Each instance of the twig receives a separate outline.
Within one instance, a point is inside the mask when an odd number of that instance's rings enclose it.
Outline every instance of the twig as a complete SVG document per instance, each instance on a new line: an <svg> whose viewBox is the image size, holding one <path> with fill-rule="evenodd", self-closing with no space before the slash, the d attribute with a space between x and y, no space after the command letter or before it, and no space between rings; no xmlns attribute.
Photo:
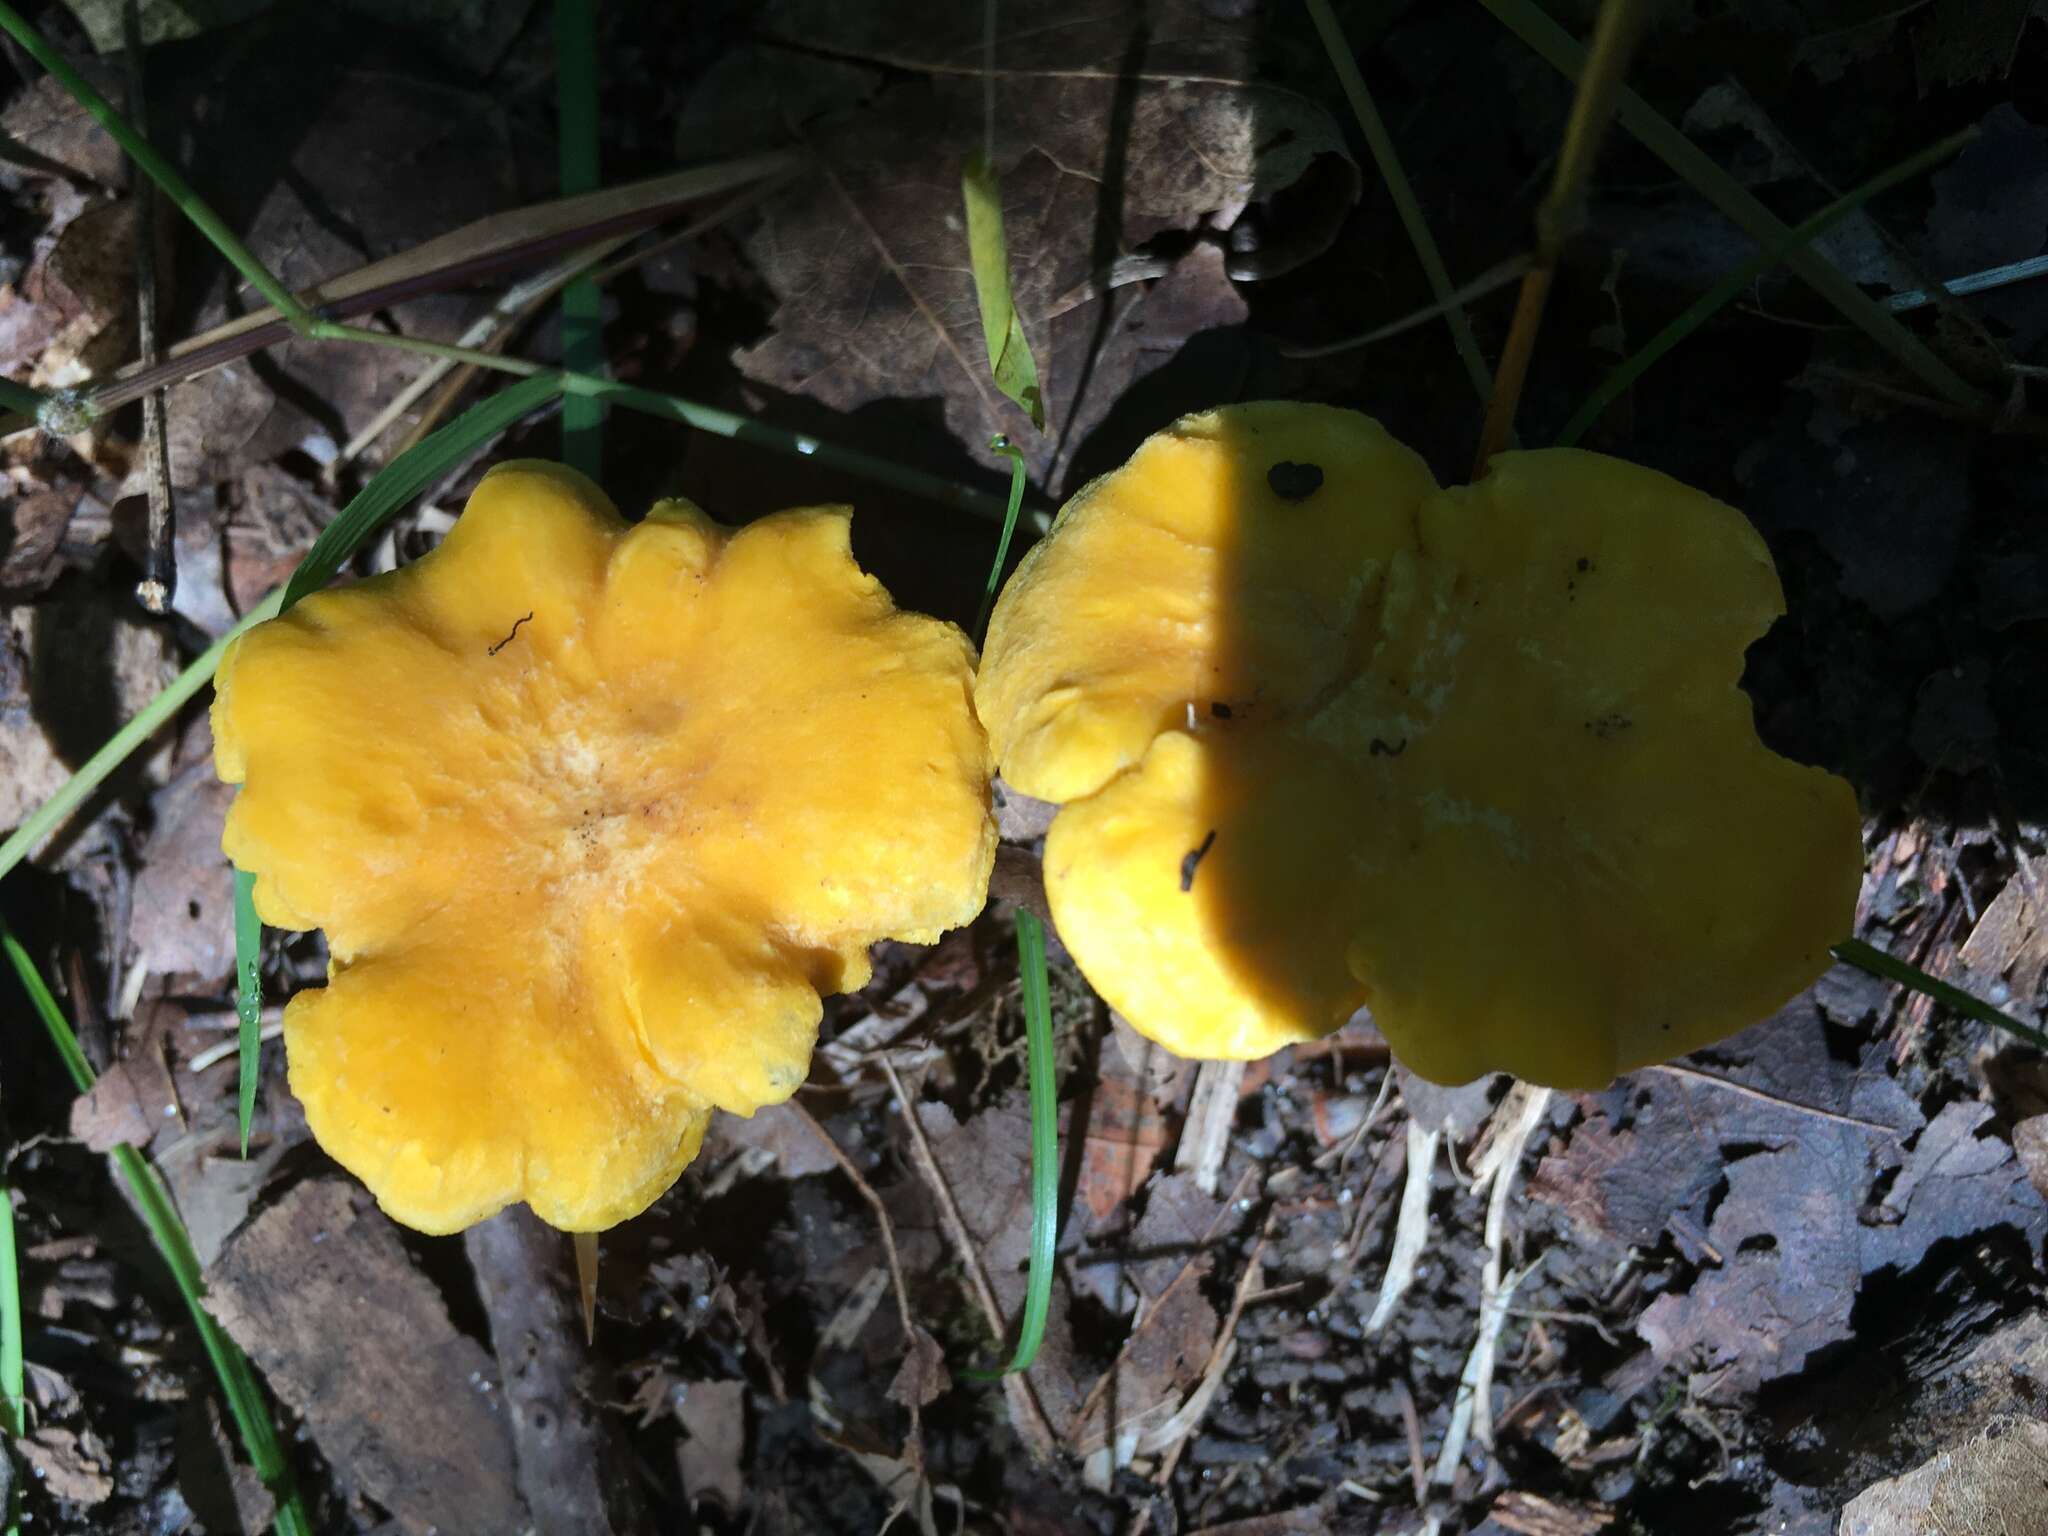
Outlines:
<svg viewBox="0 0 2048 1536"><path fill-rule="evenodd" d="M1510 331L1487 403L1473 478L1480 478L1493 456L1507 447L1513 433L1514 417L1543 316L1551 283L1564 245L1582 220L1585 196L1599 144L1616 105L1629 59L1649 17L1645 0L1603 0L1557 162L1552 186L1536 215L1536 263L1525 276Z"/></svg>
<svg viewBox="0 0 2048 1536"><path fill-rule="evenodd" d="M913 1162L938 1203L942 1221L967 1277L969 1287L990 1328L999 1341L1007 1335L1007 1325L981 1260L978 1244L967 1227L918 1117L916 1104L891 1062L884 1056L878 1062L895 1095L910 1136ZM1028 1379L1028 1372L1003 1374L1001 1380L1015 1426L1035 1461L1049 1464L1055 1455L1057 1436Z"/></svg>
<svg viewBox="0 0 2048 1536"><path fill-rule="evenodd" d="M586 1532L620 1536L648 1531L652 1523L635 1478L625 1474L631 1452L619 1438L615 1421L598 1411L580 1385L589 1358L560 1273L561 1237L523 1206L513 1206L464 1232L462 1239L488 1321L515 1450L520 1488L538 1531Z"/></svg>
<svg viewBox="0 0 2048 1536"><path fill-rule="evenodd" d="M1406 1177L1393 1246L1379 1295L1364 1331L1375 1334L1385 1326L1402 1295L1414 1279L1417 1264L1427 1244L1430 1222L1429 1210L1434 1167L1443 1132L1439 1129L1426 1129L1411 1116L1408 1124Z"/></svg>
<svg viewBox="0 0 2048 1536"><path fill-rule="evenodd" d="M1238 1110L1246 1064L1242 1061L1204 1061L1199 1065L1190 1106L1174 1162L1175 1171L1192 1171L1198 1188L1213 1199Z"/></svg>
<svg viewBox="0 0 2048 1536"><path fill-rule="evenodd" d="M1422 1439L1419 1415L1412 1391L1405 1380L1397 1376L1392 1380L1407 1442L1412 1485L1418 1508L1428 1504L1428 1470Z"/></svg>
<svg viewBox="0 0 2048 1536"><path fill-rule="evenodd" d="M1173 1436L1153 1477L1154 1486L1163 1490L1169 1487L1183 1452L1216 1396L1235 1353L1237 1328L1244 1310L1263 1279L1262 1259L1273 1231L1270 1218L1249 1255L1234 1292L1232 1302L1213 1343L1199 1384L1162 1432ZM1150 1529L1153 1504L1149 1502L1139 1511L1128 1536L1143 1536Z"/></svg>
<svg viewBox="0 0 2048 1536"><path fill-rule="evenodd" d="M787 1106L827 1150L875 1217L896 1301L906 1353L917 1349L919 1328L914 1320L891 1221L885 1204L837 1142L805 1107L792 1098ZM926 1491L917 1511L924 1520L929 1520L929 1479L922 1435L921 1404L915 1392L903 1399L910 1421L904 1445L904 1457L915 1471L916 1487L889 1519L910 1508L919 1491Z"/></svg>
<svg viewBox="0 0 2048 1536"><path fill-rule="evenodd" d="M1075 1416L1074 1437L1078 1445L1081 1430L1128 1361L1133 1350L1153 1320L1163 1315L1165 1306L1182 1285L1202 1271L1192 1259L1182 1267L1150 1306L1120 1347L1116 1357L1090 1390ZM1246 1169L1201 1238L1199 1246L1205 1248L1214 1240L1231 1211L1242 1198L1258 1171L1254 1166ZM1113 1444L1116 1425L1108 1428L1109 1443Z"/></svg>
<svg viewBox="0 0 2048 1536"><path fill-rule="evenodd" d="M519 325L539 311L566 284L631 237L620 234L575 251L567 259L506 289L488 312L472 323L459 339L459 345L495 351ZM457 375L454 384L437 397L435 404L393 452L393 458L431 430L439 414L477 371L471 366L439 358L399 392L368 424L344 445L326 472L330 480L367 449L422 398L452 372Z"/></svg>
<svg viewBox="0 0 2048 1536"><path fill-rule="evenodd" d="M1528 253L1521 253L1504 260L1453 292L1449 298L1416 310L1367 332L1332 342L1307 345L1279 344L1273 350L1280 356L1303 360L1319 359L1393 338L1447 313L1452 308L1471 303L1515 282L1526 274L1534 260Z"/></svg>
<svg viewBox="0 0 2048 1536"><path fill-rule="evenodd" d="M1405 229L1437 303L1446 319L1458 355L1482 401L1487 397L1490 381L1470 324L1387 131L1327 0L1307 0L1308 10Z"/></svg>
<svg viewBox="0 0 2048 1536"><path fill-rule="evenodd" d="M1757 1101L1842 1125L1875 1132L1896 1138L1904 1134L1897 1127L1812 1105L1729 1079L1677 1064L1656 1064L1646 1069L1671 1076L1712 1086Z"/></svg>
<svg viewBox="0 0 2048 1536"><path fill-rule="evenodd" d="M160 388L143 395L142 408L148 514L144 575L135 592L146 611L160 616L169 612L175 595L177 579L175 499L170 476L164 393ZM139 354L145 367L159 360L158 291L156 244L157 187L147 177L129 176L136 207L136 272ZM147 116L140 20L140 0L128 0L123 18L130 115L140 122Z"/></svg>
<svg viewBox="0 0 2048 1536"><path fill-rule="evenodd" d="M826 1149L874 1214L892 1283L906 1345L914 1341L916 1325L913 1318L892 1224L885 1204L837 1142L807 1109L792 1098L786 1106L813 1134ZM911 1409L914 1419L917 1411L914 1404Z"/></svg>

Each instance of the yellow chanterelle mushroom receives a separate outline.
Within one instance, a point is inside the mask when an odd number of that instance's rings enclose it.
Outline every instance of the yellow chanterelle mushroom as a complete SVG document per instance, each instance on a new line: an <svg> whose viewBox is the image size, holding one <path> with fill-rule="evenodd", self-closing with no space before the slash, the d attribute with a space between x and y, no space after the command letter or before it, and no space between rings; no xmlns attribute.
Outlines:
<svg viewBox="0 0 2048 1536"><path fill-rule="evenodd" d="M240 639L220 666L213 720L219 773L241 786L226 828L226 852L255 879L259 915L285 929L325 928L333 958L328 986L295 997L284 1018L291 1082L318 1140L400 1220L430 1233L455 1230L520 1199L558 1228L597 1230L637 1213L670 1185L696 1152L712 1108L743 1114L788 1097L805 1076L824 994L863 985L869 944L886 936L928 943L982 907L995 845L988 747L971 709L972 649L957 627L900 611L851 558L845 508L788 511L732 532L686 502L665 502L630 529L595 485L560 466L519 462L488 474L443 545L405 569L308 599Z"/></svg>
<svg viewBox="0 0 2048 1536"><path fill-rule="evenodd" d="M1078 495L1016 572L995 609L975 697L1003 775L1023 793L1064 803L1045 844L1046 893L1061 936L1096 989L1148 1036L1187 1057L1253 1057L1336 1029L1363 1003L1412 1070L1448 1082L1502 1069L1541 1083L1577 1088L1698 1048L1760 1019L1817 976L1850 926L1861 863L1857 802L1845 782L1765 750L1739 683L1746 649L1784 608L1766 546L1739 512L1658 473L1595 454L1559 450L1501 455L1478 486L1440 491L1419 458L1365 416L1328 407L1264 402L1184 418Z"/></svg>

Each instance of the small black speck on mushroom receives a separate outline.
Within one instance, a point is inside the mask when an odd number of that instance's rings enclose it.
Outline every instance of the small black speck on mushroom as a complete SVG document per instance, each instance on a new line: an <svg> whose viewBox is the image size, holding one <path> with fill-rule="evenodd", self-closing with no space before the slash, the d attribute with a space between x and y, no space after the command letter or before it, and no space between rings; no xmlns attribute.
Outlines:
<svg viewBox="0 0 2048 1536"><path fill-rule="evenodd" d="M1268 484L1274 494L1290 502L1303 501L1320 489L1324 480L1324 472L1319 465L1289 461L1283 461L1272 465L1267 474Z"/></svg>

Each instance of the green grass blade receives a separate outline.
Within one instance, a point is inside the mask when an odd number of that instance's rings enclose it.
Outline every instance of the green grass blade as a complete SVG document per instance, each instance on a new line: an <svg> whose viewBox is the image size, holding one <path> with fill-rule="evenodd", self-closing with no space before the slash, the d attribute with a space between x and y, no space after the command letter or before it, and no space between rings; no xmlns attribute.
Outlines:
<svg viewBox="0 0 2048 1536"><path fill-rule="evenodd" d="M6 1178L0 1175L0 1434L13 1441L25 1433L25 1361L17 1248L10 1192ZM15 1491L0 1514L0 1528L9 1536L19 1536L14 1510L19 1494Z"/></svg>
<svg viewBox="0 0 2048 1536"><path fill-rule="evenodd" d="M282 1536L312 1536L312 1527L300 1499L254 1372L240 1348L223 1332L205 1308L203 1275L190 1238L159 1175L136 1148L122 1143L110 1152L110 1160L133 1196L153 1240L187 1306L200 1341L212 1365L252 1466L276 1499L278 1511L274 1529ZM80 1093L89 1092L95 1077L69 1024L29 955L6 926L0 923L0 944Z"/></svg>
<svg viewBox="0 0 2048 1536"><path fill-rule="evenodd" d="M0 378L0 409L16 412L31 417L39 416L46 397L39 391L10 379Z"/></svg>
<svg viewBox="0 0 2048 1536"><path fill-rule="evenodd" d="M594 393L646 414L745 443L787 453L946 506L994 521L1005 516L1003 499L804 434L794 433L740 415L620 382L581 375L561 375L561 386L565 394Z"/></svg>
<svg viewBox="0 0 2048 1536"><path fill-rule="evenodd" d="M1837 960L1920 993L1962 1015L2006 1031L2044 1050L2048 1050L2048 1034L1937 978L1924 971L1861 940L1852 938L1834 945L1831 952Z"/></svg>
<svg viewBox="0 0 2048 1536"><path fill-rule="evenodd" d="M10 1190L6 1178L0 1175L0 1433L14 1439L25 1433L25 1364L17 1246Z"/></svg>
<svg viewBox="0 0 2048 1536"><path fill-rule="evenodd" d="M557 78L560 193L567 197L597 190L600 184L599 132L599 76L595 0L557 0L554 19ZM582 277L565 286L561 296L562 359L566 369L589 374L601 374L606 361L602 328L602 292L594 281ZM564 399L562 415L563 458L569 464L597 481L602 475L602 424L607 410L602 399L578 395Z"/></svg>
<svg viewBox="0 0 2048 1536"><path fill-rule="evenodd" d="M247 1158L260 1067L261 991L260 957L261 925L253 903L254 875L236 868L233 875L233 899L237 968L238 1060L238 1123L242 1158Z"/></svg>
<svg viewBox="0 0 2048 1536"><path fill-rule="evenodd" d="M1967 383L1879 303L1868 296L1821 254L1793 243L1784 263L1876 343L1951 404L1981 414L1995 405ZM1632 91L1625 88L1618 93L1616 115L1621 125L1761 246L1772 249L1788 241L1790 229L1681 132ZM1497 19L1564 76L1576 81L1585 64L1585 51L1532 0L1479 0Z"/></svg>
<svg viewBox="0 0 2048 1536"><path fill-rule="evenodd" d="M1003 573L1020 511L1026 483L1026 467L1023 453L1005 436L999 435L991 441L991 450L1008 457L1011 463L1011 481L1008 504L996 552L973 631L974 642L979 646L985 637L987 625L1000 587Z"/></svg>
<svg viewBox="0 0 2048 1536"><path fill-rule="evenodd" d="M986 1381L1029 1369L1039 1351L1049 1310L1057 1238L1059 1170L1055 1065L1044 930L1034 913L1020 907L1016 914L1017 945L1027 1031L1031 1132L1031 1244L1025 1301L1016 1348L1008 1365L997 1371L966 1371L961 1374Z"/></svg>
<svg viewBox="0 0 2048 1536"><path fill-rule="evenodd" d="M995 167L984 150L968 155L962 177L969 255L992 376L1002 392L1021 407L1040 431L1045 427L1044 405L1036 364L1014 304L999 182Z"/></svg>
<svg viewBox="0 0 2048 1536"><path fill-rule="evenodd" d="M4 30L110 134L135 164L172 201L246 281L295 326L304 326L312 317L302 304L243 244L165 157L51 45L14 7L0 0L0 30Z"/></svg>
<svg viewBox="0 0 2048 1536"><path fill-rule="evenodd" d="M1306 0L1308 11L1351 106L1382 178L1452 335L1453 344L1482 402L1490 398L1493 375L1482 357L1473 330L1393 144L1327 0Z"/></svg>
<svg viewBox="0 0 2048 1536"><path fill-rule="evenodd" d="M1945 159L1979 135L1974 127L1951 136L1891 168L1818 211L1724 277L1609 375L1558 436L1556 446L1570 446L1578 442L1608 407L1648 369L1749 287L1759 275L1786 260L1794 251L1811 243L1874 197Z"/></svg>

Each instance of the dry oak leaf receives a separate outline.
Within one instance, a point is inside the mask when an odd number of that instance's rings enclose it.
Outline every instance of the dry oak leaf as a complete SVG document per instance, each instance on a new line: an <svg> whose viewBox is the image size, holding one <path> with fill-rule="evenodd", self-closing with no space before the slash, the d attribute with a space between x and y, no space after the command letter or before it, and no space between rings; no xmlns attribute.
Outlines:
<svg viewBox="0 0 2048 1536"><path fill-rule="evenodd" d="M760 44L711 81L688 136L800 132L817 157L817 172L768 203L746 249L779 300L771 335L737 358L749 379L847 411L882 400L940 400L949 434L978 448L994 432L1010 433L1026 453L1034 479L1057 493L1070 481L1082 443L1131 385L1162 366L1196 333L1241 324L1248 312L1230 279L1274 273L1326 248L1361 184L1334 119L1311 97L1259 78L1254 20L1219 21L1212 6L1031 0L1001 8L992 110L1015 302L1040 373L1050 432L1040 435L991 382L961 214L961 155L984 139L985 83L981 10L945 4L885 8L886 16L816 0L778 0L759 21ZM1319 193L1290 200L1318 217L1277 255L1271 241L1254 252L1245 213L1313 176ZM1139 250L1157 235L1229 231L1244 222L1229 257L1211 240L1170 262Z"/></svg>

